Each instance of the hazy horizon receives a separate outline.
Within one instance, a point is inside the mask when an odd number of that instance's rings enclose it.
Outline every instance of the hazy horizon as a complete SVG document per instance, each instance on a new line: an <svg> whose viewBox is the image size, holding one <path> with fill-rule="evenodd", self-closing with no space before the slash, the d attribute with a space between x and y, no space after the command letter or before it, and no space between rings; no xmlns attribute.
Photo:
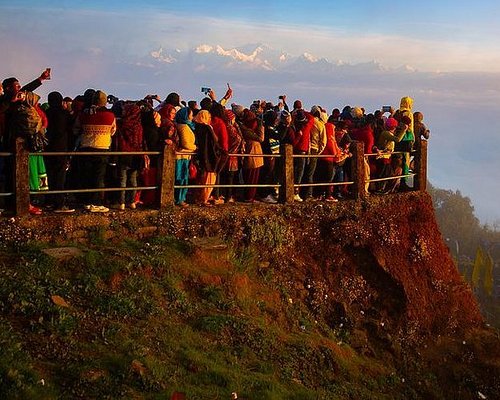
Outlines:
<svg viewBox="0 0 500 400"><path fill-rule="evenodd" d="M478 1L471 8L469 4L419 2L420 15L413 15L405 7L383 0L375 5L369 1L347 2L333 5L325 1L317 1L314 8L295 1L267 3L255 0L251 5L238 5L225 1L210 4L194 1L189 4L149 2L147 7L128 1L109 1L104 4L96 1L48 1L41 6L35 1L20 1L13 4L0 1L0 52L3 56L0 68L2 79L13 75L25 83L34 78L46 67L52 67L53 77L37 91L45 100L48 93L55 90L72 97L89 87L98 88L122 98L140 98L149 93L156 93L163 97L175 90L186 100L202 98L200 86L211 86L222 97L227 81L234 89L233 101L247 106L256 98L277 101L278 95L287 94L290 103L299 97L308 108L317 103L330 110L348 105L364 107L369 112L386 105L398 106L401 97L409 95L415 99L415 111L422 111L431 132L429 147L429 180L437 187L459 191L470 198L482 223L500 221L496 200L500 195L500 185L493 183L500 178L500 158L494 153L500 146L500 124L496 115L500 97L500 42L493 40L500 32L497 22L500 6L494 1Z"/></svg>

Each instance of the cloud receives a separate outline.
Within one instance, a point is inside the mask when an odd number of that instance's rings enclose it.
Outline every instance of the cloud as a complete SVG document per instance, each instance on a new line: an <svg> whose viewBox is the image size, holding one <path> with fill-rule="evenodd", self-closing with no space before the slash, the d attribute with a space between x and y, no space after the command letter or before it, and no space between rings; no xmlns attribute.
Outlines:
<svg viewBox="0 0 500 400"><path fill-rule="evenodd" d="M164 55L163 52L163 48L160 47L158 50L150 52L151 57L159 61L169 64L175 63L177 60L176 58L169 54Z"/></svg>

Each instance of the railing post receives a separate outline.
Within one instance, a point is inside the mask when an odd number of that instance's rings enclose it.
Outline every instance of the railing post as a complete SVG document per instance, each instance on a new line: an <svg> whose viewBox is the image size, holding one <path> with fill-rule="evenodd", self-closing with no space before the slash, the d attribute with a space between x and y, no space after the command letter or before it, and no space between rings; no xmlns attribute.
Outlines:
<svg viewBox="0 0 500 400"><path fill-rule="evenodd" d="M26 148L24 139L20 138L16 138L13 159L13 184L14 200L15 204L14 207L16 215L21 216L29 214L30 199L29 174L29 152Z"/></svg>
<svg viewBox="0 0 500 400"><path fill-rule="evenodd" d="M353 155L351 162L352 180L354 182L353 187L353 195L356 200L360 199L365 197L366 192L365 187L365 176L364 149L364 145L362 142L356 141L351 145L351 151Z"/></svg>
<svg viewBox="0 0 500 400"><path fill-rule="evenodd" d="M174 195L175 173L175 166L176 160L175 149L171 146L168 145L164 147L164 151L158 156L157 180L159 188L158 189L158 195L157 199L159 208L161 209L174 204Z"/></svg>
<svg viewBox="0 0 500 400"><path fill-rule="evenodd" d="M420 144L416 150L415 159L414 157L415 171L416 175L414 179L414 190L422 191L426 191L427 175L427 148L428 142L425 140L420 140Z"/></svg>
<svg viewBox="0 0 500 400"><path fill-rule="evenodd" d="M293 202L294 194L294 177L293 154L293 149L292 145L288 144L282 144L280 147L280 154L282 158L282 168L280 180L281 185L279 193L279 201L284 204Z"/></svg>

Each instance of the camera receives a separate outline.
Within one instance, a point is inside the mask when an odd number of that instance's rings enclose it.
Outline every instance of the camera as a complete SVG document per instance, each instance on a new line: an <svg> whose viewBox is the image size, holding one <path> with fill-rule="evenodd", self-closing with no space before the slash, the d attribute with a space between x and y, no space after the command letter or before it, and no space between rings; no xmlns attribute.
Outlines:
<svg viewBox="0 0 500 400"><path fill-rule="evenodd" d="M392 107L390 106L382 106L382 112L390 112Z"/></svg>
<svg viewBox="0 0 500 400"><path fill-rule="evenodd" d="M201 92L205 94L206 95L208 95L210 93L211 89L212 88L206 87L201 87Z"/></svg>
<svg viewBox="0 0 500 400"><path fill-rule="evenodd" d="M110 95L107 96L107 101L109 104L113 104L117 102L119 100L116 96Z"/></svg>
<svg viewBox="0 0 500 400"><path fill-rule="evenodd" d="M281 94L278 98L280 99L278 100L283 100L284 98L283 94L282 96Z"/></svg>

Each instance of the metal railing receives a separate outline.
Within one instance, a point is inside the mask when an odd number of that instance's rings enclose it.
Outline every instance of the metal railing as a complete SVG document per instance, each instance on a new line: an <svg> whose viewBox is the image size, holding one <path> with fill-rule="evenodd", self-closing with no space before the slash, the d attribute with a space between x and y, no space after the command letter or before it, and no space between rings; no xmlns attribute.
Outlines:
<svg viewBox="0 0 500 400"><path fill-rule="evenodd" d="M24 215L28 214L30 202L30 195L55 194L67 194L148 190L156 190L155 206L160 209L174 204L174 190L179 189L229 188L279 188L279 199L281 203L293 203L296 188L309 187L340 186L350 186L352 196L355 200L362 199L367 195L365 187L367 183L398 179L409 177L414 177L414 190L425 191L427 176L427 142L422 140L420 146L413 153L415 166L412 173L398 176L365 180L364 161L365 157L371 157L378 154L364 154L362 142L352 142L351 147L352 156L349 160L351 168L349 181L335 182L294 183L294 159L301 158L331 158L331 155L293 154L292 145L281 145L279 154L229 154L228 157L247 157L276 158L280 160L278 183L264 184L197 184L175 185L175 167L177 155L196 155L196 153L178 153L170 146L165 147L164 152L117 152L113 151L91 152L43 152L30 154L50 157L55 156L113 156L152 155L157 156L158 161L156 167L156 186L90 188L62 190L29 191L29 183L28 161L30 153L26 150L23 139L17 138L15 145L15 151L11 153L6 152L0 153L0 157L12 157L13 163L13 192L0 193L0 196L14 196L14 210L17 215Z"/></svg>

